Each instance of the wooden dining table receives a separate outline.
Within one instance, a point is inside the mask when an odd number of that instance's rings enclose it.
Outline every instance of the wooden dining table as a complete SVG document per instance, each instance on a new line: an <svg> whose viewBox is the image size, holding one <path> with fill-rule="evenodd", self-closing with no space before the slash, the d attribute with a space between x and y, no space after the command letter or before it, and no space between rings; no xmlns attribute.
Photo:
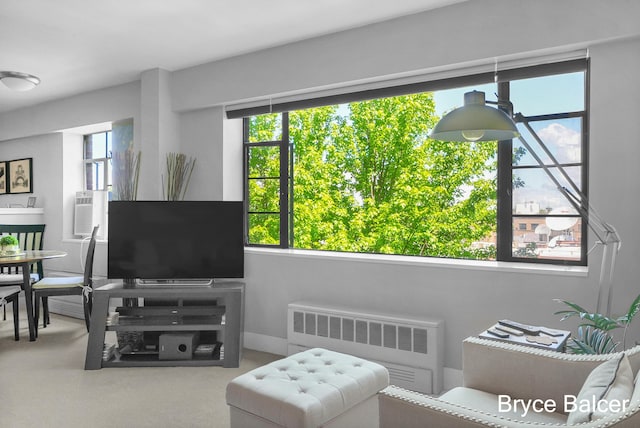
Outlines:
<svg viewBox="0 0 640 428"><path fill-rule="evenodd" d="M24 290L30 341L35 341L36 338L35 331L34 308L32 300L32 294L30 270L30 265L43 260L63 257L67 255L65 251L49 250L27 250L16 255L6 256L0 256L0 267L11 266L19 266L22 270L23 280L22 289Z"/></svg>

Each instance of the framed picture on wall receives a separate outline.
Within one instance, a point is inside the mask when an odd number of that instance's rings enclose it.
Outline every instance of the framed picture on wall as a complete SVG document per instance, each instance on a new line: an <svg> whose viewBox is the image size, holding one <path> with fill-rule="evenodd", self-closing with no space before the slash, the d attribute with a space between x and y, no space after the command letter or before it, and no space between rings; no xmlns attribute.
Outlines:
<svg viewBox="0 0 640 428"><path fill-rule="evenodd" d="M7 182L8 186L8 193L14 194L19 193L32 193L33 191L32 179L33 175L32 166L32 158L28 158L26 159L13 160L8 162L8 178Z"/></svg>
<svg viewBox="0 0 640 428"><path fill-rule="evenodd" d="M4 194L7 193L7 183L6 179L7 175L7 167L6 169L7 163L3 161L1 162L0 163L0 194Z"/></svg>

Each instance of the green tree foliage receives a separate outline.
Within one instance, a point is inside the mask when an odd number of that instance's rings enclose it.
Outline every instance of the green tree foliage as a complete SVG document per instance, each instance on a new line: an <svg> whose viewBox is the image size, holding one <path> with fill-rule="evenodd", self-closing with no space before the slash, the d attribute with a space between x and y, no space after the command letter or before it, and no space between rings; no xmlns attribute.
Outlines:
<svg viewBox="0 0 640 428"><path fill-rule="evenodd" d="M494 258L495 248L482 251L473 248L472 244L493 234L496 226L496 143L447 143L428 139L428 132L437 122L432 94L422 93L290 112L289 130L293 153L294 246L298 248L377 253L473 258ZM265 211L277 201L273 189L257 180L250 180L250 205L252 210ZM253 147L250 159L250 176L276 175L279 153L261 154ZM251 134L259 141L270 140L274 134L275 115L252 117ZM251 242L269 243L264 238L277 236L270 221L265 220L252 223Z"/></svg>

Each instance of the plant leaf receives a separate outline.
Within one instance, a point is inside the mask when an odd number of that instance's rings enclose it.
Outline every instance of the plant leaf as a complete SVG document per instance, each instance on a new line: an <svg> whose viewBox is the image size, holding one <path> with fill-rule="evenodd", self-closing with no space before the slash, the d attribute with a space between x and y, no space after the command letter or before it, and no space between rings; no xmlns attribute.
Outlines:
<svg viewBox="0 0 640 428"><path fill-rule="evenodd" d="M640 295L638 295L632 303L627 313L617 319L618 322L623 324L627 324L631 323L631 322L637 313L640 312Z"/></svg>
<svg viewBox="0 0 640 428"><path fill-rule="evenodd" d="M577 315L584 321L580 326L592 326L595 328L606 331L621 327L625 324L621 323L619 319L614 319L598 313L591 313L577 304L569 301L556 299L556 301L563 303L573 309L555 312L556 315L563 315L561 321ZM638 304L639 305L638 309L640 309L640 300Z"/></svg>
<svg viewBox="0 0 640 428"><path fill-rule="evenodd" d="M580 354L605 354L615 352L618 345L608 333L601 330L595 329L591 326L580 326L578 329L578 338L571 338L570 343L566 346L571 353Z"/></svg>

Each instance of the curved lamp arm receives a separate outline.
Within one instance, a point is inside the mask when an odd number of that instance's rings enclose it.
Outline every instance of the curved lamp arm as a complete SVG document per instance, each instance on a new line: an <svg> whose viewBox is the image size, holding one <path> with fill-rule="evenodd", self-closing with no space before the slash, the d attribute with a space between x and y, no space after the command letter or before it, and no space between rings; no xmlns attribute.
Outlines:
<svg viewBox="0 0 640 428"><path fill-rule="evenodd" d="M609 316L611 309L613 276L617 254L621 247L622 242L615 227L602 219L602 218L589 202L587 198L530 125L528 119L518 112L514 115L516 122L522 123L532 135L540 147L551 161L552 167L556 169L569 184L571 190L562 185L558 179L526 140L521 135L517 138L535 159L566 199L578 212L597 238L599 244L603 244L603 254L599 282L599 292L597 302L597 311ZM602 307L606 298L606 306Z"/></svg>

